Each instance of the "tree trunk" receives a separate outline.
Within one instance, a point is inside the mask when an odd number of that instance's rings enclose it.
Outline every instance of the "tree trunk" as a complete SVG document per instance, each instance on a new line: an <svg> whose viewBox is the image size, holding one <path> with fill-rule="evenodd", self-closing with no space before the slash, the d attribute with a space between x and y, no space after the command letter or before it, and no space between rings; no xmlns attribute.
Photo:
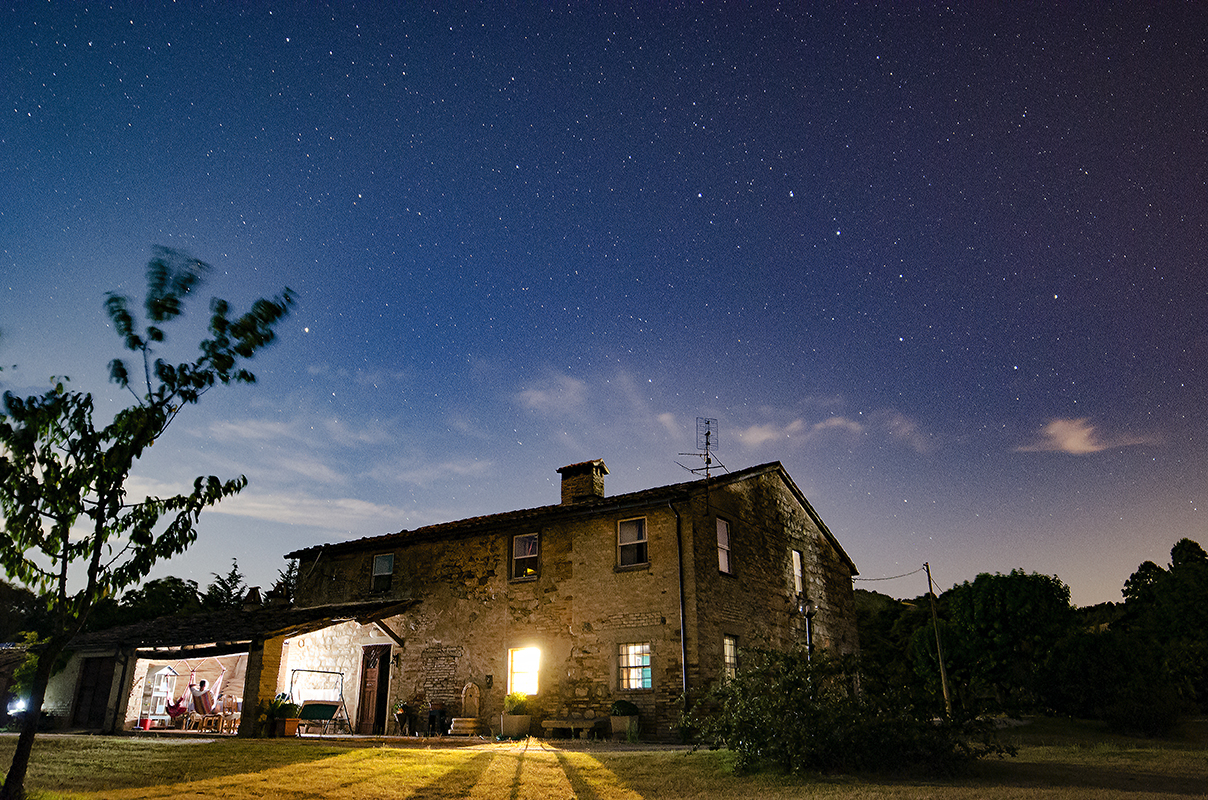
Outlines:
<svg viewBox="0 0 1208 800"><path fill-rule="evenodd" d="M35 738L38 729L42 707L49 679L55 662L63 649L63 642L52 638L43 650L37 653L38 662L25 716L9 770L3 785L0 789L0 800L25 800L26 796L24 784Z"/></svg>

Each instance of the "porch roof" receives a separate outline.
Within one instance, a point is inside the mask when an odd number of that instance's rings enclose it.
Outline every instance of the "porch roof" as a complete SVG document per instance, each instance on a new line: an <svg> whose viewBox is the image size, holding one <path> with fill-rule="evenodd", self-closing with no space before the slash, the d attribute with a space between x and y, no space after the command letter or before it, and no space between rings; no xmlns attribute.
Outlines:
<svg viewBox="0 0 1208 800"><path fill-rule="evenodd" d="M304 608L289 606L265 606L248 609L234 609L183 616L170 616L79 635L72 640L68 648L74 651L128 649L148 654L159 652L185 652L200 656L247 652L254 641L283 636L290 637L305 634L347 621L365 624L400 614L417 604L416 599L401 601L339 604Z"/></svg>

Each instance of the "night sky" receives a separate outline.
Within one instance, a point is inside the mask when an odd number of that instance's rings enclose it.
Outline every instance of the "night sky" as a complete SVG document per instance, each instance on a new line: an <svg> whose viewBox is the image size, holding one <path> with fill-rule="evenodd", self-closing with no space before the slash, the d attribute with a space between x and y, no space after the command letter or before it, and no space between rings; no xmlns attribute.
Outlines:
<svg viewBox="0 0 1208 800"><path fill-rule="evenodd" d="M112 410L131 399L106 381L108 359L124 355L101 307L107 289L141 298L153 245L185 249L215 269L163 354L185 357L203 336L208 297L224 296L240 307L290 286L300 299L273 349L252 363L260 384L214 391L178 419L134 476L135 494L182 490L196 474L248 475L244 494L203 515L197 544L153 572L208 583L236 559L249 584L269 586L293 549L559 501L558 466L602 457L609 495L692 479L697 416L718 420L717 459L730 470L781 460L860 569L863 587L906 598L925 592L924 561L941 587L1016 568L1060 576L1080 606L1119 598L1123 582L1147 558L1166 565L1173 542L1188 536L1206 545L1208 341L1208 5L1200 3L972 4L730 4L365 4L12 2L0 10L0 384L30 394L61 374Z"/></svg>

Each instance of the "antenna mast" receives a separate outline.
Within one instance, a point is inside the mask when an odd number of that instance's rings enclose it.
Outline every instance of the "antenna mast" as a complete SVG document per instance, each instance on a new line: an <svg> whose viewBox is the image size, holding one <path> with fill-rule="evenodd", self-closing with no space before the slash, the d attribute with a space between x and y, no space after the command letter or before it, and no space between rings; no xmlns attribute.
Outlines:
<svg viewBox="0 0 1208 800"><path fill-rule="evenodd" d="M694 474L704 474L706 478L711 477L711 472L715 463L728 473L728 469L720 461L714 458L713 451L719 444L719 431L717 418L696 417L696 443L697 453L680 453L681 456L693 455L702 459L703 467L691 468L681 464L680 465Z"/></svg>

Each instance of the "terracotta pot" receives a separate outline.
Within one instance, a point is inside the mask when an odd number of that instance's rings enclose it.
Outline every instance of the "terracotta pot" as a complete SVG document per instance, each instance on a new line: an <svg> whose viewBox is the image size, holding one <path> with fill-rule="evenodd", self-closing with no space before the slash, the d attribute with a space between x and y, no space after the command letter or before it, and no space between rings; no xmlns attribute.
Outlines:
<svg viewBox="0 0 1208 800"><path fill-rule="evenodd" d="M275 718L273 722L272 736L280 738L296 736L298 727L301 720L298 718Z"/></svg>

